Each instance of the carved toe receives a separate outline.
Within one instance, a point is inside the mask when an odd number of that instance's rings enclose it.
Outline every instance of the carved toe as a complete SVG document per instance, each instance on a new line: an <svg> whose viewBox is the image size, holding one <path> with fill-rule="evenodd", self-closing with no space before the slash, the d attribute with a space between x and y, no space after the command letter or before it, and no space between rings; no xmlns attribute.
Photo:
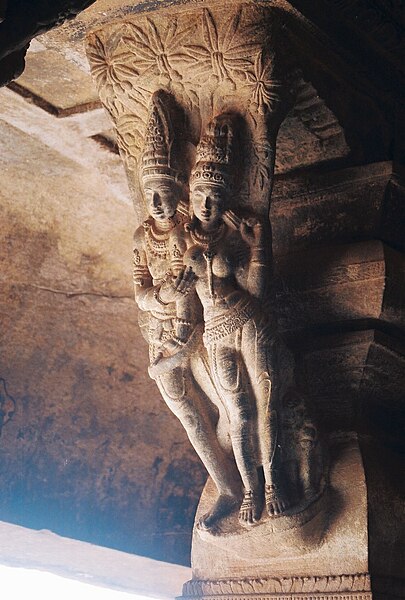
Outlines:
<svg viewBox="0 0 405 600"><path fill-rule="evenodd" d="M244 496L239 512L239 520L240 524L246 526L250 526L255 524L259 521L260 517L259 502L258 498L251 490L247 490L244 495Z"/></svg>

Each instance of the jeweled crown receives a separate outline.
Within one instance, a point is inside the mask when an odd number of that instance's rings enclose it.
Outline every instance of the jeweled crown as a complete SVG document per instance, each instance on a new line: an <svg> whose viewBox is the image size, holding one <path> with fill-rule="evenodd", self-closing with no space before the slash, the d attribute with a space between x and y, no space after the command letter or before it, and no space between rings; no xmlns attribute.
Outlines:
<svg viewBox="0 0 405 600"><path fill-rule="evenodd" d="M209 124L206 132L200 141L197 147L196 158L196 162L191 175L190 186L192 187L200 183L211 183L223 187L228 187L231 182L231 175L232 141L233 137L232 124L229 115L222 115L213 119Z"/></svg>
<svg viewBox="0 0 405 600"><path fill-rule="evenodd" d="M164 102L159 92L155 92L152 97L151 102L151 106L145 136L144 150L142 154L141 171L141 176L144 181L152 179L161 179L163 177L177 180L179 177L179 173L171 167L171 147L173 138L169 114Z"/></svg>

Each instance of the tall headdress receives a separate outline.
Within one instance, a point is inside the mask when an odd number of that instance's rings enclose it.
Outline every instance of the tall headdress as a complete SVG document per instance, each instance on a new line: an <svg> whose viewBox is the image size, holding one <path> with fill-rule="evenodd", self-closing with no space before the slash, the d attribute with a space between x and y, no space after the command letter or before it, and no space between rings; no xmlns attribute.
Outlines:
<svg viewBox="0 0 405 600"><path fill-rule="evenodd" d="M199 183L211 183L221 187L229 187L231 183L231 172L233 129L231 115L224 114L214 118L209 124L206 133L202 138L197 146L196 161L191 177L190 186L194 186Z"/></svg>
<svg viewBox="0 0 405 600"><path fill-rule="evenodd" d="M167 178L177 180L179 179L179 173L171 166L171 149L173 141L173 136L168 108L161 93L156 91L151 98L151 106L145 135L145 139L141 162L141 177L144 182L148 180Z"/></svg>

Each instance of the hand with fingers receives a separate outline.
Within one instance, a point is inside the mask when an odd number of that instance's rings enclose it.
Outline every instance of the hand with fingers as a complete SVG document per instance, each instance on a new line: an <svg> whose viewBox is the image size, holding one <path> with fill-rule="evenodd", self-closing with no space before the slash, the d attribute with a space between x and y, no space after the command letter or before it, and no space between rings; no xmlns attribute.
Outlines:
<svg viewBox="0 0 405 600"><path fill-rule="evenodd" d="M253 218L246 218L248 219L243 219L240 225L240 233L243 239L251 248L264 246L264 238L265 234L263 226L257 219Z"/></svg>
<svg viewBox="0 0 405 600"><path fill-rule="evenodd" d="M170 275L161 286L159 294L161 301L168 303L174 302L185 296L193 289L194 289L197 278L192 268L193 267L183 267L177 276Z"/></svg>

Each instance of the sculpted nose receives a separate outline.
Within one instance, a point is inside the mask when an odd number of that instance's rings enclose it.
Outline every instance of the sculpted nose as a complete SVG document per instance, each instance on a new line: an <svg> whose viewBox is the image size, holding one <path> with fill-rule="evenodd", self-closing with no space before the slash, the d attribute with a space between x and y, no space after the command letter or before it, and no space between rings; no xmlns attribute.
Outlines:
<svg viewBox="0 0 405 600"><path fill-rule="evenodd" d="M204 201L204 208L209 209L210 209L212 204L211 199L209 196L207 196Z"/></svg>
<svg viewBox="0 0 405 600"><path fill-rule="evenodd" d="M153 205L156 207L160 205L160 197L158 193L156 192L154 192L153 195Z"/></svg>

